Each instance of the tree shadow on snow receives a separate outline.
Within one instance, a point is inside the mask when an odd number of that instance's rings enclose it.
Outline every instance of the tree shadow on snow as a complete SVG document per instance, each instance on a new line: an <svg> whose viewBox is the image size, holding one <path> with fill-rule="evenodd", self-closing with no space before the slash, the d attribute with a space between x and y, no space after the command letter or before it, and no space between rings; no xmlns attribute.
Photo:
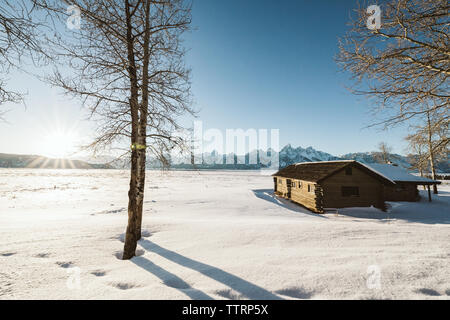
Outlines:
<svg viewBox="0 0 450 320"><path fill-rule="evenodd" d="M310 215L319 218L326 218L325 216L318 214L312 212L307 209L299 204L293 202L287 199L277 197L274 193L272 189L255 189L251 191L255 194L255 196L259 198L275 204L286 209L299 213Z"/></svg>
<svg viewBox="0 0 450 320"><path fill-rule="evenodd" d="M192 288L189 284L179 277L174 274L167 271L155 264L149 260L142 256L137 256L133 258L132 257L131 262L151 273L163 281L164 284L170 287L177 289L186 295L190 298L194 300L212 300L213 298L209 296L205 293L199 290Z"/></svg>
<svg viewBox="0 0 450 320"><path fill-rule="evenodd" d="M194 260L162 247L146 239L138 241L140 245L147 250L155 253L175 263L198 272L204 275L229 287L244 297L251 299L280 300L281 298L275 294L263 288L249 282L239 277L222 270L216 267ZM132 258L132 261L150 272L154 273L155 272L165 277L167 272L158 267L155 270L155 265L143 257ZM181 281L184 282L183 280L177 277ZM176 277L171 273L172 277ZM147 261L144 263L143 259ZM160 277L163 281L165 280Z"/></svg>

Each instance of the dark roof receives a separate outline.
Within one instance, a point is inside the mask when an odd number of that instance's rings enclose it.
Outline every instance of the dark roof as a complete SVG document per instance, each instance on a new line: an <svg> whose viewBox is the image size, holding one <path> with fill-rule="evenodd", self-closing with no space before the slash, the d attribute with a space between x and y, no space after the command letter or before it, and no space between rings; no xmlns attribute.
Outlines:
<svg viewBox="0 0 450 320"><path fill-rule="evenodd" d="M277 176L282 177L302 180L314 182L319 182L338 172L348 166L355 166L377 179L385 184L395 184L393 181L368 167L354 160L344 160L340 161L333 161L311 162L307 162L290 165L280 170L272 176Z"/></svg>

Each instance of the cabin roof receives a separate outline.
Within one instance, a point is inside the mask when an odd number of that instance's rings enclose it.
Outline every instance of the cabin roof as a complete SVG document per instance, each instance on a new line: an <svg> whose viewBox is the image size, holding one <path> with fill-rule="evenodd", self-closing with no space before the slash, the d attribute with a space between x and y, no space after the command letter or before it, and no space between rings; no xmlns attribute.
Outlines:
<svg viewBox="0 0 450 320"><path fill-rule="evenodd" d="M319 182L331 176L349 166L355 166L372 176L381 182L390 185L395 184L395 182L382 174L365 165L362 164L354 160L339 160L335 161L307 162L298 163L288 166L280 170L272 176L277 176L282 177L302 180L314 182Z"/></svg>
<svg viewBox="0 0 450 320"><path fill-rule="evenodd" d="M375 171L387 177L395 182L405 182L419 184L440 184L440 181L429 179L424 177L416 176L407 172L404 168L397 166L389 164L381 164L375 163L377 164L369 164L367 165Z"/></svg>

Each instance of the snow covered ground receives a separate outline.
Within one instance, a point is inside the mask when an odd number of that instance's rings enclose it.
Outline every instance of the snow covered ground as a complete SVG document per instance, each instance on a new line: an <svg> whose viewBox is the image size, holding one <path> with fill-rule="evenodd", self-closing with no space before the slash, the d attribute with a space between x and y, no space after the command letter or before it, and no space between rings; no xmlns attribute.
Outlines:
<svg viewBox="0 0 450 320"><path fill-rule="evenodd" d="M353 208L323 215L312 214L301 206L274 197L272 193L272 179L257 172L239 171L191 172L187 171L165 172L149 172L146 190L144 236L138 247L138 256L129 261L119 260L127 217L128 172L117 170L74 170L0 169L0 299L212 299L450 299L450 185L443 185L431 204L425 198L419 203L391 203L392 207L388 214L369 208Z"/></svg>

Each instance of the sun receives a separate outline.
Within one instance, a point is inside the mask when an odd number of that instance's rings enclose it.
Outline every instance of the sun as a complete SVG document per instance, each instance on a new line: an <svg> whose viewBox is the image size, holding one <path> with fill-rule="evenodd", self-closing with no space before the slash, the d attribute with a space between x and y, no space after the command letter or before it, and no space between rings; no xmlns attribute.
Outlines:
<svg viewBox="0 0 450 320"><path fill-rule="evenodd" d="M65 158L69 157L73 154L78 151L79 138L78 134L72 130L57 129L49 132L45 134L42 140L42 153L47 156L57 158Z"/></svg>

